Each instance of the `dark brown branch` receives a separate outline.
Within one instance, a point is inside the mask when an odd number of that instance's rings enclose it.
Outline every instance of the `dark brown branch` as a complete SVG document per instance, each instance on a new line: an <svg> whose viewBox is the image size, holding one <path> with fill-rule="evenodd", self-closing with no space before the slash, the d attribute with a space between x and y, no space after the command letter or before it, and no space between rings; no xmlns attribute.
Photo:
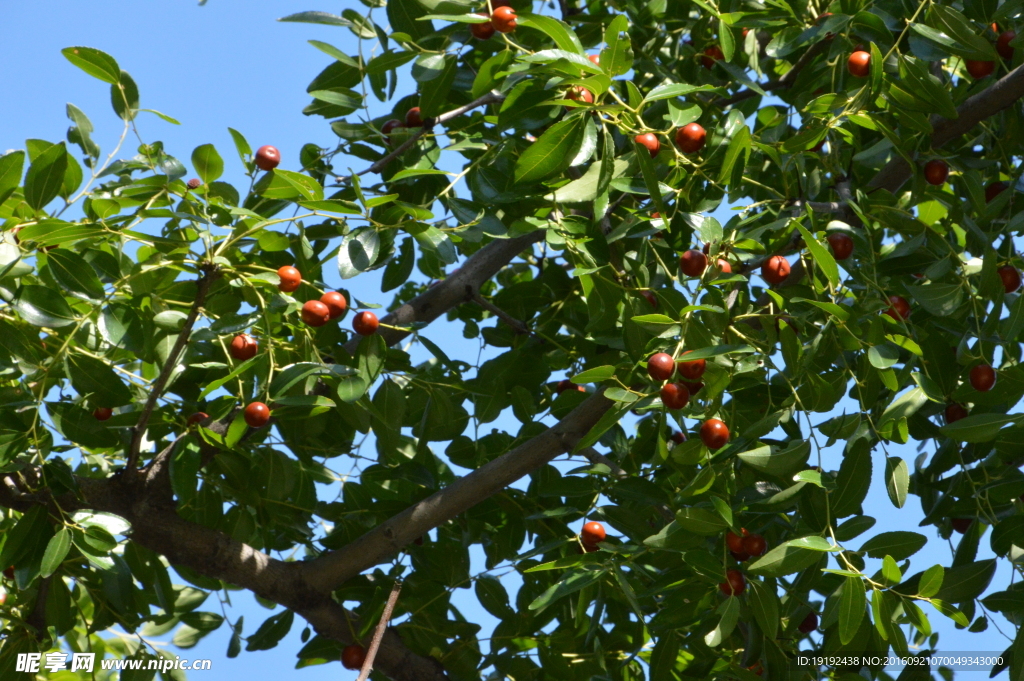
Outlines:
<svg viewBox="0 0 1024 681"><path fill-rule="evenodd" d="M469 293L472 297L473 301L511 327L516 334L525 335L531 334L529 327L523 322L513 317L484 298L477 292L470 289Z"/></svg>
<svg viewBox="0 0 1024 681"><path fill-rule="evenodd" d="M793 67L782 76L774 81L770 81L760 86L765 91L771 91L790 87L794 82L799 74L813 59L830 45L831 39L826 38L809 47L798 60L794 63ZM753 97L760 94L753 90L747 89L732 96L712 103L718 106L723 107L732 105Z"/></svg>
<svg viewBox="0 0 1024 681"><path fill-rule="evenodd" d="M408 139L396 148L364 170L355 174L359 176L371 173L378 173L392 161L414 145L420 137L430 130L436 125L444 123L465 113L477 107L499 102L504 100L505 96L497 93L491 92L467 104L450 111L443 113L436 117L425 120L422 127ZM337 181L342 182L348 178L338 176Z"/></svg>
<svg viewBox="0 0 1024 681"><path fill-rule="evenodd" d="M932 149L936 149L968 132L979 122L1009 107L1024 95L1024 65L1018 67L983 91L969 98L957 108L958 117L952 121L936 115L932 115L933 134L931 140ZM913 170L902 156L896 154L868 184L868 190L881 189L894 193L912 176Z"/></svg>
<svg viewBox="0 0 1024 681"><path fill-rule="evenodd" d="M213 282L218 275L218 268L212 264L203 264L202 275L197 281L197 291L195 301L155 383L151 387L149 395L137 422L133 428L126 469L129 474L133 472L137 465L143 436L157 401L162 394L182 352L190 336L193 327L205 302L206 296Z"/></svg>
<svg viewBox="0 0 1024 681"><path fill-rule="evenodd" d="M373 663L380 645L392 616L402 585L401 580L396 580L377 626L370 644L367 650L365 658L359 675L356 681L366 681L373 667Z"/></svg>
<svg viewBox="0 0 1024 681"><path fill-rule="evenodd" d="M503 490L509 485L560 455L573 449L613 404L599 391L591 396L553 427L495 459L420 502L399 513L338 551L331 552L303 564L303 570L309 583L322 591L331 591L363 571L386 560L425 532L451 519Z"/></svg>

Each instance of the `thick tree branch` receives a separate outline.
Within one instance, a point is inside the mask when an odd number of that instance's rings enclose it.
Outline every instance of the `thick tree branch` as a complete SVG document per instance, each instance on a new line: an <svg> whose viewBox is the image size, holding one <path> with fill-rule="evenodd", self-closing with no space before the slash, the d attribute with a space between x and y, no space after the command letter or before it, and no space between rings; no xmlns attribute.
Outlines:
<svg viewBox="0 0 1024 681"><path fill-rule="evenodd" d="M427 531L453 518L504 489L509 485L565 452L572 450L613 404L599 391L587 399L568 415L551 428L389 519L340 550L325 554L314 560L303 564L303 570L310 584L323 591L332 591L351 578L389 558Z"/></svg>
<svg viewBox="0 0 1024 681"><path fill-rule="evenodd" d="M979 122L1007 108L1024 95L1024 66L1019 66L983 91L971 97L958 107L958 118L949 120L936 115L932 115L933 134L931 140L931 147L936 149L968 132ZM894 193L912 176L913 170L903 157L896 154L867 185L868 190L881 189Z"/></svg>
<svg viewBox="0 0 1024 681"><path fill-rule="evenodd" d="M492 277L520 253L545 237L544 229L511 239L496 239L472 255L459 269L425 292L391 312L381 319L382 324L397 327L408 327L415 323L428 323L444 314L450 309L467 301L467 291L478 291L481 285ZM410 331L382 328L380 333L390 347L408 336ZM345 347L350 354L355 353L360 339L354 338Z"/></svg>
<svg viewBox="0 0 1024 681"><path fill-rule="evenodd" d="M408 139L396 148L364 170L355 174L360 176L372 173L378 173L392 161L414 145L420 137L437 125L442 124L467 112L477 107L499 102L505 99L504 95L495 92L491 92L467 104L450 111L443 113L436 117L425 120L422 127ZM337 177L337 181L342 182L349 178Z"/></svg>
<svg viewBox="0 0 1024 681"><path fill-rule="evenodd" d="M188 341L193 327L205 302L207 294L218 274L218 268L212 264L203 264L202 275L197 281L197 291L195 300L161 371L151 390L137 422L133 429L126 467L126 471L131 474L137 466L143 436L157 401L162 394L185 345Z"/></svg>

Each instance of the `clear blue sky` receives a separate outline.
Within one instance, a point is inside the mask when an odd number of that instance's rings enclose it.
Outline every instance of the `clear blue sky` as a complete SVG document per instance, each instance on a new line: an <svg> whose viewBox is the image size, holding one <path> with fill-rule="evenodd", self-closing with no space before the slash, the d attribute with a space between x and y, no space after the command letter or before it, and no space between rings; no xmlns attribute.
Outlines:
<svg viewBox="0 0 1024 681"><path fill-rule="evenodd" d="M301 110L309 101L305 85L332 60L306 43L309 38L328 42L351 54L356 51L354 36L345 28L276 22L276 18L307 9L337 12L348 6L363 12L364 6L355 0L346 0L337 6L258 0L212 0L204 7L180 0L134 2L53 0L46 3L4 3L0 15L5 37L0 43L0 64L4 65L4 93L0 113L0 150L23 147L28 137L60 141L70 124L65 115L66 102L74 103L90 117L96 129L93 136L107 155L121 133L121 122L111 110L107 86L68 63L59 51L74 44L96 47L113 55L138 83L142 108L154 108L181 121L177 127L148 114L141 114L138 123L145 141L163 140L166 150L187 164L194 147L213 142L227 163L224 180L242 183L242 171L226 128L241 130L254 148L269 143L281 149L284 167L297 167L299 148L308 141L329 148L336 140L323 118L302 116ZM290 635L273 651L243 654L231 661L224 656L229 636L225 627L209 636L196 648L180 653L184 658L212 657L214 671L192 674L192 679L266 678L343 679L356 676L335 664L293 671L302 623L297 621ZM882 479L883 455L879 449L874 456L874 482L864 510L880 521L865 537L895 528L923 532L936 540L912 558L912 573L936 563L949 564L952 547L936 537L933 529L916 527L922 515L915 496L897 513L886 496ZM970 650L1002 652L1008 642L992 627L982 635L956 632L946 618L930 610L933 626L942 633L940 648L960 651L967 641ZM439 320L426 334L455 356L475 357L478 348L451 325ZM271 613L243 593L234 593L231 620L244 613L248 635ZM379 279L371 274L353 281L353 291L362 301L386 303L390 296L379 293ZM911 466L918 453L913 444L889 447L889 455L901 455ZM493 620L481 610L461 601L464 614L485 624L485 633ZM824 468L837 470L842 454L838 445L825 452ZM1003 562L992 584L1005 585L1009 580L1009 569ZM139 142L129 139L119 158L130 158ZM998 625L1012 636L1013 627L997 616ZM978 558L990 556L986 536ZM215 601L208 601L203 609L217 611ZM815 415L814 424L826 420L827 415ZM354 167L361 168L365 162L353 160ZM340 281L328 274L328 283ZM864 539L850 542L856 548Z"/></svg>

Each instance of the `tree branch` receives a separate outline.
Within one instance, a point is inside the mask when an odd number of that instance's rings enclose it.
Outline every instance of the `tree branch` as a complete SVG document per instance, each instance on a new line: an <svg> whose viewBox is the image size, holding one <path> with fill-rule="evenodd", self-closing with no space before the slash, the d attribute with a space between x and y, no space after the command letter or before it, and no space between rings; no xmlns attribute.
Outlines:
<svg viewBox="0 0 1024 681"><path fill-rule="evenodd" d="M469 292L473 301L511 327L516 334L525 335L532 335L528 326L520 320L513 317L506 312L487 300L477 291L470 290Z"/></svg>
<svg viewBox="0 0 1024 681"><path fill-rule="evenodd" d="M194 303L158 377L152 386L149 395L137 422L133 429L126 467L126 471L131 474L137 466L143 436L157 401L162 394L184 347L187 342L200 311L205 302L206 296L213 282L218 275L218 267L208 262L201 267L203 274L197 281L197 291Z"/></svg>
<svg viewBox="0 0 1024 681"><path fill-rule="evenodd" d="M420 502L411 506L339 550L324 554L315 560L303 563L303 571L308 582L321 591L332 591L352 577L385 560L429 530L451 519L504 489L511 484L575 446L614 403L599 391L591 396L553 427L481 467Z"/></svg>
<svg viewBox="0 0 1024 681"><path fill-rule="evenodd" d="M969 98L957 109L958 117L952 121L936 115L932 115L933 134L931 140L931 147L936 149L968 132L979 122L1005 109L1024 96L1024 66L1019 66L983 91ZM884 189L894 194L913 174L913 168L899 155L895 155L867 185L868 190Z"/></svg>
<svg viewBox="0 0 1024 681"><path fill-rule="evenodd" d="M368 649L359 675L356 681L366 681L373 667L373 663L380 645L392 616L402 585L401 580L396 580L393 586L387 602L381 616Z"/></svg>
<svg viewBox="0 0 1024 681"><path fill-rule="evenodd" d="M430 130L436 125L444 123L465 113L475 108L504 100L505 96L495 92L490 92L467 104L450 111L441 114L435 118L425 120L422 127L408 139L396 148L367 168L354 175L360 176L372 173L378 173L392 161L414 145L420 137ZM342 182L349 178L337 177L337 181Z"/></svg>

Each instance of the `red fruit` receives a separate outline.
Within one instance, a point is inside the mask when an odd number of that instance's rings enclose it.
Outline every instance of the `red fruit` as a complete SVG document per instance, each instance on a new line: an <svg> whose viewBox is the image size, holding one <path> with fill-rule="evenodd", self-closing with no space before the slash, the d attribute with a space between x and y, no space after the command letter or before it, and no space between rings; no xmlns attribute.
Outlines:
<svg viewBox="0 0 1024 681"><path fill-rule="evenodd" d="M187 420L187 423L189 426L203 422L209 418L208 414L201 412L196 412L189 416Z"/></svg>
<svg viewBox="0 0 1024 681"><path fill-rule="evenodd" d="M339 292L333 291L325 293L321 296L320 301L328 307L330 319L335 319L344 314L347 308L347 302L343 294Z"/></svg>
<svg viewBox="0 0 1024 681"><path fill-rule="evenodd" d="M966 69L973 79L982 79L992 74L995 69L995 62L984 60L965 60Z"/></svg>
<svg viewBox="0 0 1024 681"><path fill-rule="evenodd" d="M884 313L896 321L905 320L909 318L911 310L910 305L906 299L901 296L893 295L888 298L890 306Z"/></svg>
<svg viewBox="0 0 1024 681"><path fill-rule="evenodd" d="M239 334L234 337L229 347L229 353L235 360L244 361L250 359L256 355L258 351L258 344L252 337L247 334Z"/></svg>
<svg viewBox="0 0 1024 681"><path fill-rule="evenodd" d="M559 395L566 391L575 391L584 392L586 391L583 386L575 384L570 379L562 379L556 386L556 393Z"/></svg>
<svg viewBox="0 0 1024 681"><path fill-rule="evenodd" d="M791 271L791 267L788 261L782 255L776 255L771 257L762 264L761 271L761 277L771 285L776 285L782 283L789 275Z"/></svg>
<svg viewBox="0 0 1024 681"><path fill-rule="evenodd" d="M751 556L747 553L742 551L740 552L730 551L730 555L739 562L743 562L747 561Z"/></svg>
<svg viewBox="0 0 1024 681"><path fill-rule="evenodd" d="M710 253L710 249L711 243L709 242L705 242L707 243L704 243L701 250L705 255L709 255Z"/></svg>
<svg viewBox="0 0 1024 681"><path fill-rule="evenodd" d="M330 311L327 305L322 302L315 300L304 302L300 315L303 322L307 325L313 327L319 327L325 325L330 319Z"/></svg>
<svg viewBox="0 0 1024 681"><path fill-rule="evenodd" d="M684 408L687 404L689 400L689 393L687 388L682 383L670 383L665 385L661 388L660 395L664 405L671 410L678 410Z"/></svg>
<svg viewBox="0 0 1024 681"><path fill-rule="evenodd" d="M265 171L269 171L277 167L280 162L280 153L276 147L269 145L264 145L257 150L254 158L254 162L257 167Z"/></svg>
<svg viewBox="0 0 1024 681"><path fill-rule="evenodd" d="M293 292L298 289L302 281L301 274L298 269L292 266L282 266L277 272L280 279L278 287L281 292Z"/></svg>
<svg viewBox="0 0 1024 681"><path fill-rule="evenodd" d="M986 204L990 202L1009 187L1005 182L998 181L1000 182L993 182L986 186L985 193Z"/></svg>
<svg viewBox="0 0 1024 681"><path fill-rule="evenodd" d="M755 663L747 667L748 671L758 676L763 676L764 669L760 661L756 661Z"/></svg>
<svg viewBox="0 0 1024 681"><path fill-rule="evenodd" d="M709 449L716 450L726 445L729 439L730 435L728 428L724 422L718 419L713 418L705 421L700 428L700 436L702 441Z"/></svg>
<svg viewBox="0 0 1024 681"><path fill-rule="evenodd" d="M871 54L866 51L860 50L852 53L848 59L847 66L851 75L859 78L863 78L869 76L871 65Z"/></svg>
<svg viewBox="0 0 1024 681"><path fill-rule="evenodd" d="M658 306L658 300L656 296L653 292L644 290L646 291L641 291L641 295L645 298L652 307L657 308Z"/></svg>
<svg viewBox="0 0 1024 681"><path fill-rule="evenodd" d="M412 107L407 112L405 116L405 123L407 127L421 127L423 124L420 107Z"/></svg>
<svg viewBox="0 0 1024 681"><path fill-rule="evenodd" d="M600 59L599 55L595 55L591 54L593 55L588 55L588 59L596 66L600 66Z"/></svg>
<svg viewBox="0 0 1024 681"><path fill-rule="evenodd" d="M15 580L15 570L14 566L10 566L3 570L3 575L6 579L11 580Z"/></svg>
<svg viewBox="0 0 1024 681"><path fill-rule="evenodd" d="M365 336L371 335L375 333L379 326L379 320L373 312L365 311L357 314L353 320L353 329L359 334Z"/></svg>
<svg viewBox="0 0 1024 681"><path fill-rule="evenodd" d="M112 416L112 409L107 407L99 407L94 410L93 415L96 420L100 421L104 421L109 420Z"/></svg>
<svg viewBox="0 0 1024 681"><path fill-rule="evenodd" d="M201 186L201 182L198 178L193 178L187 181L187 185L188 189L195 189Z"/></svg>
<svg viewBox="0 0 1024 681"><path fill-rule="evenodd" d="M973 518L953 518L951 521L951 525L953 529L962 534L968 530L973 522Z"/></svg>
<svg viewBox="0 0 1024 681"><path fill-rule="evenodd" d="M741 594L745 591L745 579L741 571L735 569L731 569L726 572L727 581L719 584L719 588L726 596L737 596Z"/></svg>
<svg viewBox="0 0 1024 681"><path fill-rule="evenodd" d="M687 440L686 435L683 433L678 431L674 431L670 437L671 441L676 444L681 444Z"/></svg>
<svg viewBox="0 0 1024 681"><path fill-rule="evenodd" d="M702 58L701 56L702 66L706 69L711 69L714 65L716 61L724 61L724 53L718 45L714 45L705 49Z"/></svg>
<svg viewBox="0 0 1024 681"><path fill-rule="evenodd" d="M703 375L706 369L706 359L700 359L685 361L681 358L677 363L677 370L682 377L695 381ZM693 351L685 351L682 356L683 358L687 354L689 354Z"/></svg>
<svg viewBox="0 0 1024 681"><path fill-rule="evenodd" d="M753 534L743 539L743 551L753 557L757 557L763 555L767 549L767 544L763 536L757 534Z"/></svg>
<svg viewBox="0 0 1024 681"><path fill-rule="evenodd" d="M994 386L996 382L996 373L992 366L985 364L981 364L972 368L969 373L969 380L972 387L976 390L983 392L990 391Z"/></svg>
<svg viewBox="0 0 1024 681"><path fill-rule="evenodd" d="M812 612L807 614L807 615L797 628L801 633L808 634L817 629L818 623L818 617L816 613Z"/></svg>
<svg viewBox="0 0 1024 681"><path fill-rule="evenodd" d="M259 428L267 424L270 418L271 411L265 403L259 402L252 402L244 409L244 420L251 428Z"/></svg>
<svg viewBox="0 0 1024 681"><path fill-rule="evenodd" d="M591 91L581 86L574 86L568 91L567 96L568 99L573 101L587 103L589 104L594 102L594 97Z"/></svg>
<svg viewBox="0 0 1024 681"><path fill-rule="evenodd" d="M944 414L945 416L945 421L947 425L964 418L968 416L969 414L968 410L962 405L957 403L952 403L946 406Z"/></svg>
<svg viewBox="0 0 1024 681"><path fill-rule="evenodd" d="M996 270L1003 284L1006 293L1012 293L1016 291L1020 288L1022 281L1020 271L1011 265L1005 265Z"/></svg>
<svg viewBox="0 0 1024 681"><path fill-rule="evenodd" d="M691 396L695 395L703 388L704 384L698 381L699 382L682 382L687 388Z"/></svg>
<svg viewBox="0 0 1024 681"><path fill-rule="evenodd" d="M401 122L396 119L390 119L384 123L381 127L381 132L386 135L390 133L395 129L403 127Z"/></svg>
<svg viewBox="0 0 1024 681"><path fill-rule="evenodd" d="M1004 59L1012 61L1014 49L1009 44L1016 36L1015 32L1011 30L1008 30L999 35L996 44L997 53Z"/></svg>
<svg viewBox="0 0 1024 681"><path fill-rule="evenodd" d="M743 542L747 534L745 529L741 529L742 535L737 535L731 531L727 531L726 538L726 546L731 552L738 553L743 552L744 548Z"/></svg>
<svg viewBox="0 0 1024 681"><path fill-rule="evenodd" d="M491 16L491 24L498 32L507 33L514 31L517 25L517 16L515 11L512 7L503 6L495 9Z"/></svg>
<svg viewBox="0 0 1024 681"><path fill-rule="evenodd" d="M836 260L841 261L849 258L853 251L854 247L854 241L849 235L842 232L831 232L826 238L832 249L833 255Z"/></svg>
<svg viewBox="0 0 1024 681"><path fill-rule="evenodd" d="M728 274L732 272L731 264L725 259L719 258L716 264L719 270L724 274Z"/></svg>
<svg viewBox="0 0 1024 681"><path fill-rule="evenodd" d="M685 153L694 153L700 150L705 145L706 137L706 132L704 128L697 123L691 123L677 130L675 138L676 145Z"/></svg>
<svg viewBox="0 0 1024 681"><path fill-rule="evenodd" d="M682 273L690 277L700 277L704 272L708 264L708 259L706 255L700 251L692 249L685 252L680 258L680 268Z"/></svg>
<svg viewBox="0 0 1024 681"><path fill-rule="evenodd" d="M470 30L473 37L479 40L487 40L491 38L496 31L490 21L483 23L470 24ZM481 14L477 14L477 16L488 16Z"/></svg>
<svg viewBox="0 0 1024 681"><path fill-rule="evenodd" d="M944 160L934 159L925 163L924 170L924 174L926 181L930 184L937 186L942 185L948 177L949 173L949 166Z"/></svg>
<svg viewBox="0 0 1024 681"><path fill-rule="evenodd" d="M361 670L366 657L366 650L361 646L357 644L351 644L343 649L341 656L341 662L346 669L353 670Z"/></svg>
<svg viewBox="0 0 1024 681"><path fill-rule="evenodd" d="M649 358L647 368L648 373L653 380L660 381L664 381L671 378L675 369L675 363L672 357L665 353L657 353Z"/></svg>
<svg viewBox="0 0 1024 681"><path fill-rule="evenodd" d="M596 521L592 521L585 524L582 529L580 536L582 543L589 546L595 546L605 540L606 536L606 531L602 524Z"/></svg>
<svg viewBox="0 0 1024 681"><path fill-rule="evenodd" d="M660 150L660 141L658 137L651 133L637 135L635 138L635 142L647 148L652 158L656 157Z"/></svg>

